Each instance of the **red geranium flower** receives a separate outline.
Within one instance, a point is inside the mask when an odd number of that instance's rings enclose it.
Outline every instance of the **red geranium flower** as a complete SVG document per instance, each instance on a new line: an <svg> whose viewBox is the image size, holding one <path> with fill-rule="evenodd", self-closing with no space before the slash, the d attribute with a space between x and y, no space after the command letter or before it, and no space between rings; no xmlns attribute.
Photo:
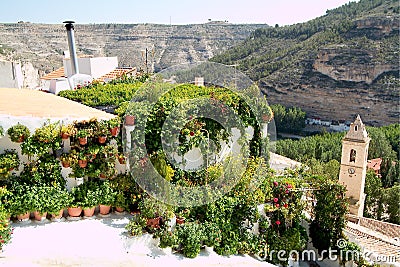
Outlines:
<svg viewBox="0 0 400 267"><path fill-rule="evenodd" d="M275 181L273 182L274 186L278 186L278 182Z"/></svg>
<svg viewBox="0 0 400 267"><path fill-rule="evenodd" d="M278 203L274 205L277 207L278 209L280 205Z"/></svg>
<svg viewBox="0 0 400 267"><path fill-rule="evenodd" d="M281 223L278 219L275 223L278 225L282 224Z"/></svg>
<svg viewBox="0 0 400 267"><path fill-rule="evenodd" d="M190 136L194 136L194 132L192 130L190 133Z"/></svg>
<svg viewBox="0 0 400 267"><path fill-rule="evenodd" d="M273 200L275 203L278 202L278 198L274 198Z"/></svg>

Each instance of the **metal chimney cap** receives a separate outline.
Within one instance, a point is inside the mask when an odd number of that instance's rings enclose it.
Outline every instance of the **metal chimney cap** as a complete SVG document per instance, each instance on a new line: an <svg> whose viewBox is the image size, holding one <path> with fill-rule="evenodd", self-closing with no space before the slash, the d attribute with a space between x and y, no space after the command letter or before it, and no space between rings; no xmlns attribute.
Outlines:
<svg viewBox="0 0 400 267"><path fill-rule="evenodd" d="M75 23L75 21L65 21L62 23L71 24Z"/></svg>

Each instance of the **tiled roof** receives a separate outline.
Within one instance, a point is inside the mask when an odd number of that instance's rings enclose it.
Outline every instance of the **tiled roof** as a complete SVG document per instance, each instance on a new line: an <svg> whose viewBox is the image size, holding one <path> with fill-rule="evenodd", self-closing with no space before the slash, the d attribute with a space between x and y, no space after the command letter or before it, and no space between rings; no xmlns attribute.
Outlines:
<svg viewBox="0 0 400 267"><path fill-rule="evenodd" d="M376 171L380 170L382 161L382 158L375 158L377 159L372 159L367 161L367 165L368 169L374 169L372 170Z"/></svg>
<svg viewBox="0 0 400 267"><path fill-rule="evenodd" d="M377 255L389 257L400 259L400 244L396 241L372 230L350 222L346 225L345 232L347 236L348 236L350 240L356 243L365 251L371 252Z"/></svg>
<svg viewBox="0 0 400 267"><path fill-rule="evenodd" d="M105 82L121 77L125 74L130 74L136 70L137 69L133 68L129 67L130 68L117 68L110 72L94 80ZM58 78L65 77L64 71L64 67L62 67L42 77L41 79L45 80L49 80Z"/></svg>
<svg viewBox="0 0 400 267"><path fill-rule="evenodd" d="M49 80L58 78L65 77L64 68L65 67L62 67L58 69L47 74L40 79L46 80Z"/></svg>
<svg viewBox="0 0 400 267"><path fill-rule="evenodd" d="M114 79L119 78L125 74L129 74L135 71L135 68L117 68L112 71L96 79L98 81L106 82Z"/></svg>

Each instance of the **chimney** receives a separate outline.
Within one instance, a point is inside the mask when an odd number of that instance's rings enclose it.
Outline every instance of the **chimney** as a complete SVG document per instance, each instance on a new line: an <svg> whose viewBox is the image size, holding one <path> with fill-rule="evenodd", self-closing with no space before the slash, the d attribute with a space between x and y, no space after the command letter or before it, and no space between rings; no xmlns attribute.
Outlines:
<svg viewBox="0 0 400 267"><path fill-rule="evenodd" d="M72 75L80 73L79 72L78 60L77 58L75 45L74 34L74 28L73 23L76 23L73 21L64 21L67 32L68 41L69 51L71 61Z"/></svg>

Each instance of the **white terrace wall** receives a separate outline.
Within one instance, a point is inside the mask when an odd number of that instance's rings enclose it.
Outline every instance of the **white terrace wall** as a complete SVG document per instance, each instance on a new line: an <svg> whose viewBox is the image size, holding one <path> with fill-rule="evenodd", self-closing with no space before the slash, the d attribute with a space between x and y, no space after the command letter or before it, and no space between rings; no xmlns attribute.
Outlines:
<svg viewBox="0 0 400 267"><path fill-rule="evenodd" d="M18 153L20 160L20 165L19 169L13 171L14 174L19 175L23 169L23 165L28 162L28 158L26 155L22 155L21 150L21 144L12 142L7 134L7 131L10 127L19 123L28 127L32 135L36 129L42 127L46 123L50 122L53 123L58 122L61 124L69 124L74 122L72 121L80 121L89 119L87 118L83 118L79 119L75 118L63 118L51 119L35 117L18 117L7 115L0 115L0 126L2 126L4 130L4 136L0 137L0 154L7 150L14 149ZM75 178L69 178L69 174L73 171L71 168L63 168L60 161L60 165L62 169L62 175L66 181L68 190L77 185ZM125 172L126 168L126 164L120 164L116 159L116 168L118 173ZM63 152L69 153L70 149L70 142L68 138L67 140L63 140ZM116 140L112 140L111 144L116 144Z"/></svg>

